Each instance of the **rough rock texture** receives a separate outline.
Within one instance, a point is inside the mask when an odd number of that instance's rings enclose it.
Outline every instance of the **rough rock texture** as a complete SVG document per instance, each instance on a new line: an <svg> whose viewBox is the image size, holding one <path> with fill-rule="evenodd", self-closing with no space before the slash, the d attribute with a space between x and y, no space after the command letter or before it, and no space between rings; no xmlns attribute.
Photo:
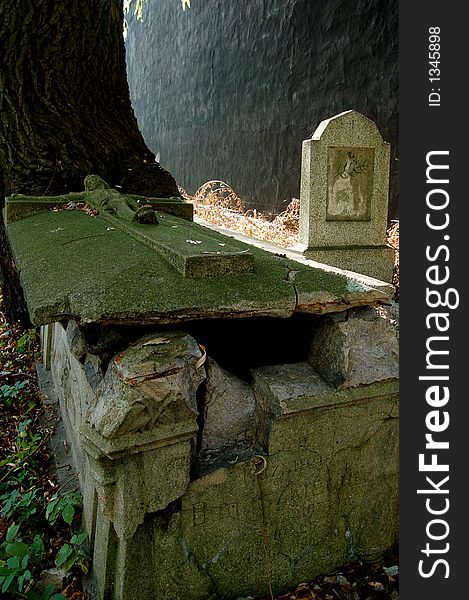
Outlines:
<svg viewBox="0 0 469 600"><path fill-rule="evenodd" d="M144 3L142 23L129 18L129 33L126 44L129 81L132 100L141 130L151 149L160 156L161 164L170 169L178 183L193 193L206 180L221 179L229 183L247 203L265 211L284 209L286 200L299 196L301 145L321 120L348 109L354 109L373 119L392 148L390 215L397 218L398 174L398 50L398 1L392 0L293 0L234 3L218 0L194 1L190 10L182 11L181 3L172 0Z"/></svg>
<svg viewBox="0 0 469 600"><path fill-rule="evenodd" d="M396 323L382 307L378 308L367 307L363 309L354 309L325 319L313 340L308 359L326 381L335 386L345 388L357 386L399 377L399 347Z"/></svg>
<svg viewBox="0 0 469 600"><path fill-rule="evenodd" d="M234 444L245 442L254 431L254 417L255 399L251 386L247 383L223 369L213 360L209 358L207 366L207 377L204 407L204 422L202 436L202 449L215 449Z"/></svg>
<svg viewBox="0 0 469 600"><path fill-rule="evenodd" d="M196 339L184 332L164 330L139 338L113 356L94 394L86 371L86 357L97 356L97 347L116 335L89 330L85 339L79 339L85 329L57 324L46 327L42 334L83 491L85 524L93 551L94 597L100 600L229 600L238 596L268 596L266 572L269 567L272 590L276 595L349 559L375 560L397 540L398 526L398 381L394 378L342 388L330 384L307 362L251 368L251 386L208 361L208 368ZM336 331L328 339L337 355L356 334L365 350L366 341L386 343L394 326L390 320L368 309L353 309L334 320L324 317L323 329ZM228 441L237 452L228 456L229 447L215 449L225 460L211 463L207 469L195 470L199 444L203 449L204 435L208 445ZM238 452L239 437L256 434L248 452ZM369 366L379 358L373 350L362 356ZM206 390L203 384L206 367L210 373ZM196 413L205 404L205 421Z"/></svg>
<svg viewBox="0 0 469 600"><path fill-rule="evenodd" d="M100 434L107 439L135 432L139 432L185 420L195 419L197 413L196 390L205 378L205 372L196 365L202 354L194 339L182 333L172 332L145 337L136 345L114 358L98 390L89 411L88 424Z"/></svg>

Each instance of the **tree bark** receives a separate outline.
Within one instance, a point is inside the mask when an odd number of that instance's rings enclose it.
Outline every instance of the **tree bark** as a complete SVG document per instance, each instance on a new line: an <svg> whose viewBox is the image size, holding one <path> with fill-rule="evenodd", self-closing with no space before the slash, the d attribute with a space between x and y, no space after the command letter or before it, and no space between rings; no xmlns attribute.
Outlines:
<svg viewBox="0 0 469 600"><path fill-rule="evenodd" d="M83 0L79 2L57 2L44 0L0 0L0 57L2 66L0 72L0 189L4 194L53 195L83 190L83 178L90 173L99 175L112 186L122 186L120 191L158 197L179 196L177 185L170 173L155 162L155 156L147 147L139 130L130 100L126 71L124 42L122 34L123 20L122 0ZM13 274L4 231L0 232L4 295ZM18 311L11 304L12 293L7 292L8 316L23 319L25 309ZM5 203L1 195L0 206Z"/></svg>
<svg viewBox="0 0 469 600"><path fill-rule="evenodd" d="M0 0L0 19L3 24L0 37L2 51L0 133L2 140L0 159L7 193L46 194L51 195L83 189L83 178L90 173L98 174L112 186L119 185L134 192L162 197L178 195L177 187L171 175L155 163L155 157L145 144L131 106L126 71L124 43L122 33L123 19L122 2L118 0L84 0L80 2L51 2L47 0Z"/></svg>

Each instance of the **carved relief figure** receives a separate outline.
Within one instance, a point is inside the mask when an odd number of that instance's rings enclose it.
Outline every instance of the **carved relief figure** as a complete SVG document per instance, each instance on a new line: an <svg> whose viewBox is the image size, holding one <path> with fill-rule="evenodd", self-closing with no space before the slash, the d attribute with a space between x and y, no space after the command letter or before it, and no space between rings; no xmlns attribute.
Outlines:
<svg viewBox="0 0 469 600"><path fill-rule="evenodd" d="M373 150L366 148L329 148L327 220L369 220L370 216L369 199L371 195L372 180Z"/></svg>

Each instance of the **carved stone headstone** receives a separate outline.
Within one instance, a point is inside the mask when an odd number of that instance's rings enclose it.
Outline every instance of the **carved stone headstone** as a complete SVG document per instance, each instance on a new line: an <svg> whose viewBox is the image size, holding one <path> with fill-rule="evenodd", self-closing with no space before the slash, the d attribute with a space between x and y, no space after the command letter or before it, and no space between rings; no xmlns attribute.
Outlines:
<svg viewBox="0 0 469 600"><path fill-rule="evenodd" d="M300 202L300 249L310 258L330 265L357 272L385 281L392 281L394 251L386 245L390 146L382 138L374 122L355 111L347 111L321 122L311 138L303 142Z"/></svg>

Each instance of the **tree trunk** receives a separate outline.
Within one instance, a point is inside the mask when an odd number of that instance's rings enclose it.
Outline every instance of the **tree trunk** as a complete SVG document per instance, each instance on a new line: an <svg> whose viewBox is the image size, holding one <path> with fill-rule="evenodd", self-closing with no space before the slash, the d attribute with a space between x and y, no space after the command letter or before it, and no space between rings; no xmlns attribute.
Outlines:
<svg viewBox="0 0 469 600"><path fill-rule="evenodd" d="M155 162L155 156L147 147L139 130L130 101L126 72L125 51L122 33L123 21L122 0L83 0L79 2L56 2L48 0L0 0L0 59L0 176L4 194L54 195L83 190L83 178L90 173L99 175L112 186L121 186L123 192L160 197L180 196L173 176ZM24 310L12 305L10 295L17 293L8 289L12 275L10 257L4 242L5 232L0 231L1 257L8 317L24 319ZM0 201L2 208L4 201L2 194Z"/></svg>

